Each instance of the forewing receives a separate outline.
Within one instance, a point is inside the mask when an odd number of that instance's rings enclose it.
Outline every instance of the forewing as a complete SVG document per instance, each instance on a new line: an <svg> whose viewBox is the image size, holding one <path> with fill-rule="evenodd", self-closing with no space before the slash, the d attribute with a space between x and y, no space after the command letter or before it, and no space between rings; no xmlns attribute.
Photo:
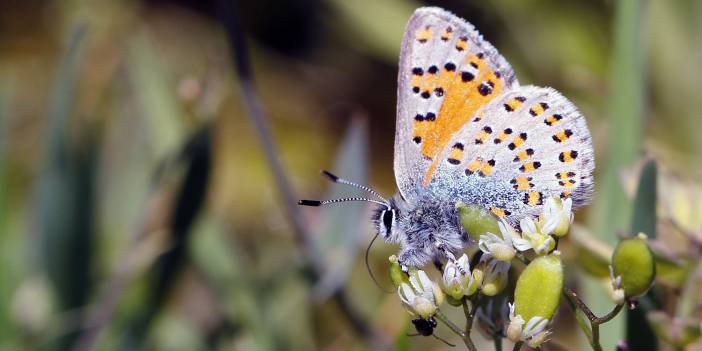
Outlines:
<svg viewBox="0 0 702 351"><path fill-rule="evenodd" d="M454 136L439 156L440 160L436 174L429 187L430 193L440 198L482 205L513 223L526 215L535 215L541 212L541 207L549 196L572 197L575 208L589 201L593 190L593 180L594 160L591 137L584 118L571 102L554 89L526 86L502 94L479 112L476 117Z"/></svg>
<svg viewBox="0 0 702 351"><path fill-rule="evenodd" d="M409 200L413 199L421 188L429 184L439 165L438 155L453 137L473 116L476 112L502 93L516 87L518 83L510 66L491 44L484 40L471 24L440 8L419 8L409 21L405 31L401 49L398 82L398 103L395 140L394 169L398 186L402 195Z"/></svg>

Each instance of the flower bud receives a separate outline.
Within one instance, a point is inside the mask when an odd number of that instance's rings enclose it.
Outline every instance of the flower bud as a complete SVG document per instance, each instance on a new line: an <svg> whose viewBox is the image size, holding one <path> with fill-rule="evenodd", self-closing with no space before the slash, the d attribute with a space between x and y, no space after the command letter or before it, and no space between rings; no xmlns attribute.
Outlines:
<svg viewBox="0 0 702 351"><path fill-rule="evenodd" d="M561 200L559 197L551 197L547 199L540 217L540 221L542 224L544 233L553 235L557 237L564 237L568 232L573 219L572 206L572 199Z"/></svg>
<svg viewBox="0 0 702 351"><path fill-rule="evenodd" d="M546 342L548 337L551 333L550 331L544 330L534 335L530 338L527 341L527 345L532 348L537 348L541 346L544 342Z"/></svg>
<svg viewBox="0 0 702 351"><path fill-rule="evenodd" d="M507 328L506 333L507 338L515 343L519 342L521 339L523 327L525 323L524 319L520 315L515 315L514 310L514 304L509 303L510 312L510 316L509 314L510 321Z"/></svg>
<svg viewBox="0 0 702 351"><path fill-rule="evenodd" d="M636 237L622 240L616 247L612 256L613 277L621 279L621 286L627 298L636 297L644 295L651 286L655 277L655 263L653 254L647 244L645 235L641 234Z"/></svg>
<svg viewBox="0 0 702 351"><path fill-rule="evenodd" d="M436 311L437 307L433 302L423 297L417 297L413 302L412 306L415 312L418 316L422 318L427 319L434 315Z"/></svg>
<svg viewBox="0 0 702 351"><path fill-rule="evenodd" d="M464 296L471 296L475 294L481 286L484 278L484 273L485 265L482 266L478 265L471 273L471 278L468 285L464 290Z"/></svg>
<svg viewBox="0 0 702 351"><path fill-rule="evenodd" d="M610 297L615 304L620 305L624 303L625 301L625 293L623 289L611 289L610 292Z"/></svg>
<svg viewBox="0 0 702 351"><path fill-rule="evenodd" d="M522 236L528 244L534 251L537 255L545 255L555 248L555 242L553 238L544 231L539 221L535 221L529 217L525 217L520 222L520 227L522 232Z"/></svg>
<svg viewBox="0 0 702 351"><path fill-rule="evenodd" d="M494 259L491 259L487 264L487 266L481 287L481 292L487 296L494 296L500 293L506 286L508 279L508 272L510 267L510 263Z"/></svg>
<svg viewBox="0 0 702 351"><path fill-rule="evenodd" d="M409 283L408 275L404 272L402 270L399 263L398 259L396 255L391 255L389 258L390 263L390 267L389 272L391 280L395 287L399 287L403 283Z"/></svg>
<svg viewBox="0 0 702 351"><path fill-rule="evenodd" d="M558 307L563 287L563 269L560 257L556 254L538 257L528 264L528 265L519 277L516 286L514 295L516 314L521 316L524 320L529 321L535 317L539 317L550 320Z"/></svg>
<svg viewBox="0 0 702 351"><path fill-rule="evenodd" d="M492 233L488 233L480 236L479 245L480 250L486 254L488 254L498 260L509 262L514 258L516 251L512 243L512 238L503 232L502 238ZM501 222L499 226L502 226Z"/></svg>
<svg viewBox="0 0 702 351"><path fill-rule="evenodd" d="M460 300L464 297L464 292L469 285L471 280L469 262L467 255L463 254L459 259L454 261L452 260L447 263L444 269L442 282L443 292L454 300Z"/></svg>
<svg viewBox="0 0 702 351"><path fill-rule="evenodd" d="M610 274L610 284L608 284L608 290L610 297L615 304L620 305L625 302L625 293L621 286L621 277L615 277L614 272L612 266L609 266Z"/></svg>
<svg viewBox="0 0 702 351"><path fill-rule="evenodd" d="M429 319L435 314L438 307L443 301L443 294L437 284L430 280L426 273L421 270L412 270L409 275L409 283L401 283L398 289L398 294L403 304L411 314L416 315L424 319Z"/></svg>
<svg viewBox="0 0 702 351"><path fill-rule="evenodd" d="M500 231L497 218L489 211L482 207L477 205L467 205L461 202L457 202L456 207L462 226L466 231L476 242L480 240L480 235L488 233L500 233Z"/></svg>
<svg viewBox="0 0 702 351"><path fill-rule="evenodd" d="M509 303L509 323L505 335L512 341L516 343L520 341L525 341L530 347L537 348L546 341L551 332L546 329L550 321L547 319L539 316L535 316L529 319L527 323L520 314L515 313L516 304Z"/></svg>
<svg viewBox="0 0 702 351"><path fill-rule="evenodd" d="M438 283L432 282L432 289L433 291L434 301L438 307L439 306L442 305L445 299L445 296Z"/></svg>

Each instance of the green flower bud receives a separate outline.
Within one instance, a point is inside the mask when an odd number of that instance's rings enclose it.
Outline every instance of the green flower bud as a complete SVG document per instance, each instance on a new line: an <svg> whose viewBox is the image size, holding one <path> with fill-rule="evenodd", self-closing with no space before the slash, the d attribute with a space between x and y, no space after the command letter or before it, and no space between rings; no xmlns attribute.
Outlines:
<svg viewBox="0 0 702 351"><path fill-rule="evenodd" d="M501 292L506 287L508 280L508 274L510 267L510 263L494 259L491 259L487 264L481 288L482 293L487 296L495 296Z"/></svg>
<svg viewBox="0 0 702 351"><path fill-rule="evenodd" d="M462 299L460 300L455 299L450 295L447 293L446 292L445 298L448 304L452 305L450 306L456 306L454 307L460 306L463 304Z"/></svg>
<svg viewBox="0 0 702 351"><path fill-rule="evenodd" d="M515 299L514 305L516 314L521 316L525 321L529 321L534 317L541 317L547 320L551 319L559 304L564 281L563 276L563 269L560 257L557 253L539 257L534 260L527 266L518 279L514 295Z"/></svg>
<svg viewBox="0 0 702 351"><path fill-rule="evenodd" d="M444 268L442 283L443 291L445 294L455 300L461 300L464 295L464 291L468 288L471 279L470 274L469 260L466 254L464 254L457 260L450 260Z"/></svg>
<svg viewBox="0 0 702 351"><path fill-rule="evenodd" d="M621 277L620 287L624 290L626 298L636 297L644 295L651 286L655 277L655 263L653 254L647 244L645 235L640 234L636 237L623 240L616 247L612 256L612 262L613 274L615 278Z"/></svg>
<svg viewBox="0 0 702 351"><path fill-rule="evenodd" d="M471 281L469 285L463 293L467 296L471 296L476 293L478 288L479 288L483 285L484 277L485 279L486 262L482 261L478 263L478 264L471 272L471 277L472 277Z"/></svg>
<svg viewBox="0 0 702 351"><path fill-rule="evenodd" d="M482 207L477 205L467 205L461 202L456 203L456 207L462 226L466 231L476 242L480 240L480 236L487 233L492 233L501 237L500 230L498 223L498 219L489 211Z"/></svg>
<svg viewBox="0 0 702 351"><path fill-rule="evenodd" d="M389 257L390 264L390 268L389 272L391 280L396 288L400 286L403 283L409 283L409 278L407 274L403 272L400 266L398 259L396 255L393 255Z"/></svg>
<svg viewBox="0 0 702 351"><path fill-rule="evenodd" d="M507 282L507 278L498 278L500 279L491 280L484 284L481 288L481 292L486 296L495 296L501 292L506 286Z"/></svg>

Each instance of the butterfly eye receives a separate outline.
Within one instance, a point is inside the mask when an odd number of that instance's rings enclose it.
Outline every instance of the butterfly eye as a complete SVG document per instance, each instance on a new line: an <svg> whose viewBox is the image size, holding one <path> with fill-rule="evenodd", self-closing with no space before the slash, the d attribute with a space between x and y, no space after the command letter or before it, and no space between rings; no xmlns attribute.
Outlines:
<svg viewBox="0 0 702 351"><path fill-rule="evenodd" d="M394 217L394 210L387 210L383 212L382 217L383 223L386 228L388 234L389 233L390 233L391 228Z"/></svg>

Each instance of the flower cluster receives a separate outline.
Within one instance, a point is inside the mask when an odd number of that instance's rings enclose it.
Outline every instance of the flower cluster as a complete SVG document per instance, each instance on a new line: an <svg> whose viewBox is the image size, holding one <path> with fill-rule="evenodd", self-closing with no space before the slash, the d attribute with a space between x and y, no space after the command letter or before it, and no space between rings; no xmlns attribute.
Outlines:
<svg viewBox="0 0 702 351"><path fill-rule="evenodd" d="M552 251L556 244L554 237L558 238L566 235L573 220L572 207L572 200L569 198L565 200L555 197L547 199L542 212L537 220L527 216L518 223L522 234L519 233L503 219L499 223L500 236L495 233L486 233L480 236L479 247L482 251L500 261L509 262L513 259L516 253L531 250L538 255L545 255Z"/></svg>
<svg viewBox="0 0 702 351"><path fill-rule="evenodd" d="M390 256L391 267L390 273L403 306L412 315L416 317L413 321L418 335L433 335L437 320L443 322L464 340L471 351L475 349L467 333L471 327L466 327L465 332L451 323L441 311L441 305L445 299L451 306L463 306L469 324L476 318L483 331L489 331L490 337L503 336L514 342L537 348L547 341L552 332L548 328L564 293L564 273L560 253L556 248L558 240L568 234L573 219L572 200L553 197L546 200L542 212L538 217L527 216L518 221L518 227L506 220L493 217L488 211L473 205L457 204L460 221L466 231L478 242L477 247L473 247L456 259L451 255L442 270L439 283L434 282L425 271L409 267L400 267L397 257ZM615 251L610 269L612 298L620 306L631 297L639 296L650 287L654 274L649 263L652 259L644 237L638 237L624 242ZM519 273L513 293L503 294L508 284L513 263L522 266L515 270ZM513 301L508 303L506 296L514 296ZM612 317L619 311L614 309Z"/></svg>

